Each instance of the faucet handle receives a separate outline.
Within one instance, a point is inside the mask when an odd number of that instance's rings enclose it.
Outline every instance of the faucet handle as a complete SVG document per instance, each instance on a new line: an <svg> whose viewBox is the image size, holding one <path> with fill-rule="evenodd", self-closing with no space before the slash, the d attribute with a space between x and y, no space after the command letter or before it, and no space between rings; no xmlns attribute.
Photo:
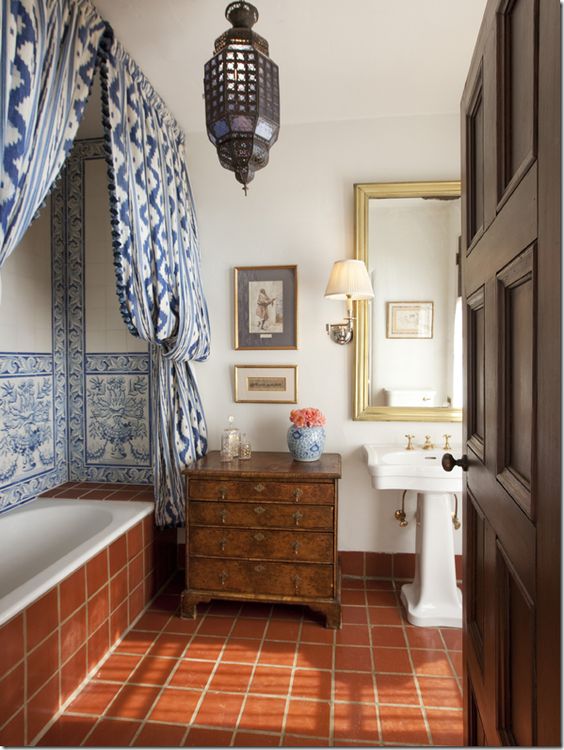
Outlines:
<svg viewBox="0 0 564 750"><path fill-rule="evenodd" d="M449 434L444 434L443 436L445 439L445 441L442 449L445 450L451 450L451 446L449 442L449 438L450 438L453 436Z"/></svg>
<svg viewBox="0 0 564 750"><path fill-rule="evenodd" d="M431 441L431 435L425 435L425 442L422 447L425 450L429 450L434 448L434 444Z"/></svg>
<svg viewBox="0 0 564 750"><path fill-rule="evenodd" d="M407 450L414 450L413 441L415 435L411 434L406 434L405 436L407 439L407 444L405 448Z"/></svg>

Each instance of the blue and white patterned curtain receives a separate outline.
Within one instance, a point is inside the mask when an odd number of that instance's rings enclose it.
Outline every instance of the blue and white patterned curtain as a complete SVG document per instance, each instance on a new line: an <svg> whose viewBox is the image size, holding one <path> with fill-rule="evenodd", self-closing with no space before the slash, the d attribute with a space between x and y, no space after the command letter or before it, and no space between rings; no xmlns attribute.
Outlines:
<svg viewBox="0 0 564 750"><path fill-rule="evenodd" d="M59 173L75 138L92 82L99 47L106 25L88 0L2 0L0 58L0 268L20 241Z"/></svg>
<svg viewBox="0 0 564 750"><path fill-rule="evenodd" d="M108 156L115 269L122 316L131 332L153 345L157 374L153 386L153 424L155 431L153 466L155 474L156 520L159 526L180 526L184 520L184 492L181 469L207 451L207 433L203 410L190 360L204 361L209 355L209 320L200 277L200 260L195 212L184 155L184 137L176 122L142 73L117 40L110 40L102 57L102 79L103 105Z"/></svg>

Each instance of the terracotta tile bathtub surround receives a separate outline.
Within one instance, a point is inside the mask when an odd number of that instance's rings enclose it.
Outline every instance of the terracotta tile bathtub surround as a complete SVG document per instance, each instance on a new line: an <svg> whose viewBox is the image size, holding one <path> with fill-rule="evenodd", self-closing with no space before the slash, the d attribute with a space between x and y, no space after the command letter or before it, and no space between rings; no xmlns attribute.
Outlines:
<svg viewBox="0 0 564 750"><path fill-rule="evenodd" d="M181 620L172 605L183 587L180 576L151 604L60 717L36 744L43 746L287 746L462 745L461 637L460 630L414 628L405 621L398 599L398 590L392 580L343 579L344 623L341 631L327 630L311 611L293 606L236 603L217 601L201 606L196 620Z"/></svg>
<svg viewBox="0 0 564 750"><path fill-rule="evenodd" d="M153 597L156 589L172 572L170 562L176 552L167 533L169 551L161 550L160 532L155 535L152 514L141 521L0 628L0 745L29 745L106 654L113 644L120 639ZM70 718L63 721L65 735L78 737L85 722ZM135 487L136 499L148 489ZM122 665L122 671L115 673L126 679L129 675ZM160 560L157 568L160 550L167 566ZM87 493L89 488L83 485L82 490ZM116 493L115 488L105 494Z"/></svg>

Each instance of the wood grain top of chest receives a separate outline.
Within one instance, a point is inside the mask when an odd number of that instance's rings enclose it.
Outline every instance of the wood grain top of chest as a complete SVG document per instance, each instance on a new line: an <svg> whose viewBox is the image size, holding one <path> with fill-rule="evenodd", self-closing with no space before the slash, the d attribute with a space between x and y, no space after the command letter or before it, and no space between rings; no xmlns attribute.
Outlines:
<svg viewBox="0 0 564 750"><path fill-rule="evenodd" d="M304 482L270 481L266 479L249 480L235 479L190 479L188 483L188 495L190 499L226 502L232 501L239 502L249 501L254 502L283 502L313 504L334 504L335 498L335 485L333 481L315 482Z"/></svg>

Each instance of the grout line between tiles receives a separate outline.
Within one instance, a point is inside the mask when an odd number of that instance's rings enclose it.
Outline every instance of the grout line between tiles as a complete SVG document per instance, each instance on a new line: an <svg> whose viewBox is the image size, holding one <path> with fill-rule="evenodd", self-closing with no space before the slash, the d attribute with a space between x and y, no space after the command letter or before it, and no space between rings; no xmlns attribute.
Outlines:
<svg viewBox="0 0 564 750"><path fill-rule="evenodd" d="M420 703L420 708L428 739L428 744L432 745L433 742L431 730L427 715L419 682L412 656L410 643L407 633L407 619L404 620L402 615L402 626L405 642L406 640L408 658L411 666L415 687ZM400 611L403 613L401 598L398 594L398 606L400 607Z"/></svg>
<svg viewBox="0 0 564 750"><path fill-rule="evenodd" d="M266 639L266 635L269 626L272 620L272 614L275 608L271 605L268 617L263 631L263 635L260 642L252 669L242 703L235 724L230 743L230 746L233 746L246 705L249 694L249 689L253 680L257 668L264 643Z"/></svg>
<svg viewBox="0 0 564 750"><path fill-rule="evenodd" d="M336 631L333 632L332 655L331 686L331 699L330 704L329 727L329 744L333 745L334 741L335 705L335 687L336 679L335 675L336 669Z"/></svg>
<svg viewBox="0 0 564 750"><path fill-rule="evenodd" d="M376 676L376 667L374 654L373 629L370 617L370 612L368 608L368 602L367 589L364 587L366 607L366 614L368 625L368 633L371 664L371 669L374 697L374 701L378 735L378 741L383 742L383 731L380 713L380 706ZM397 593L396 595L396 607L397 605ZM395 592L395 584L393 584L394 588L394 594Z"/></svg>
<svg viewBox="0 0 564 750"><path fill-rule="evenodd" d="M301 643L301 637L303 629L304 619L303 612L302 612L298 626L298 633L296 639L292 667L284 711L282 719L279 746L284 746L284 742L286 735L286 727L288 715L291 703L292 692L297 665L298 660L299 646Z"/></svg>
<svg viewBox="0 0 564 750"><path fill-rule="evenodd" d="M448 662L452 672L456 680L457 685L461 695L463 695L463 690L460 678L457 671L451 658L450 651L443 636L441 628L439 629L439 633L441 640L443 643Z"/></svg>

